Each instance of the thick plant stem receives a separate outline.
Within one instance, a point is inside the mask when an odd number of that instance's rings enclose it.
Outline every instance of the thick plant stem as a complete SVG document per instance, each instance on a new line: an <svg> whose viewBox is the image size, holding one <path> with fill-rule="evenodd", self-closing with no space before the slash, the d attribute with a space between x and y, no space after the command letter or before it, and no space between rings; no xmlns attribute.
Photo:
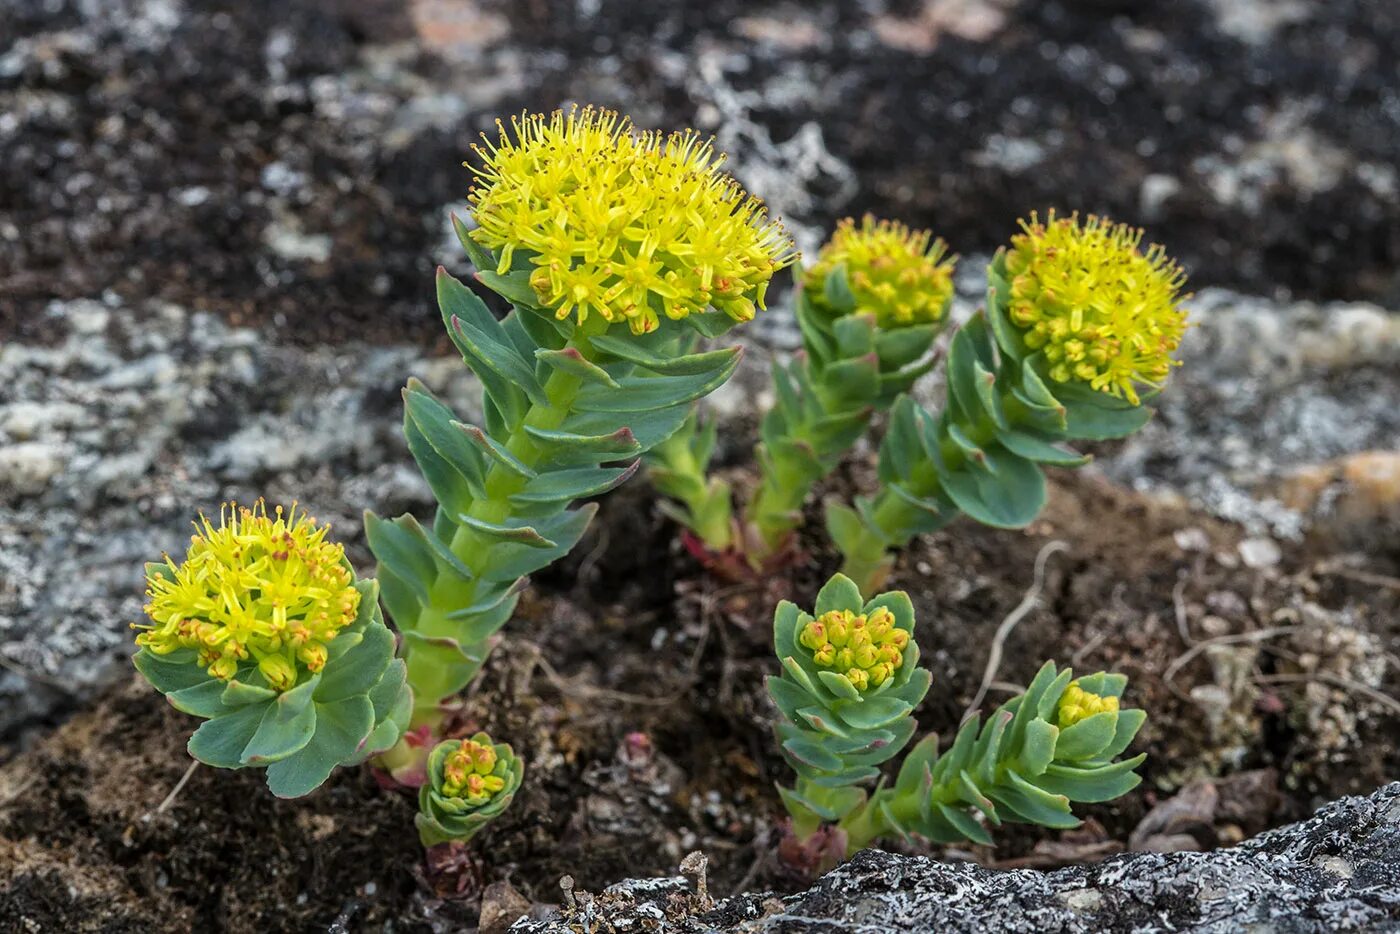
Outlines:
<svg viewBox="0 0 1400 934"><path fill-rule="evenodd" d="M407 652L408 682L414 693L414 708L409 727L399 745L380 759L385 766L422 757L419 750L402 748L421 733L437 733L443 718L442 702L459 691L475 677L480 664L468 670L447 670L430 657L419 657ZM547 430L557 429L569 415L571 404L584 382L581 378L556 369L543 384L547 405L532 404L514 427L504 447L526 467L535 467L542 455L540 447L524 430L525 426ZM425 637L454 638L462 624L448 615L474 604L481 579L478 575L466 580L443 573L429 588L429 598L415 630ZM484 496L474 501L465 514L488 523L502 523L511 516L510 496L520 491L526 479L493 461L484 478ZM455 529L449 549L463 564L474 571L494 544L464 523ZM569 344L586 357L590 352L586 337L578 333Z"/></svg>
<svg viewBox="0 0 1400 934"><path fill-rule="evenodd" d="M713 553L726 553L735 546L731 485L722 479L707 475L715 430L712 424L703 429L699 426L696 413L692 412L683 428L654 448L648 456L653 483L659 491L682 504L679 510L669 504L673 517L688 527Z"/></svg>
<svg viewBox="0 0 1400 934"><path fill-rule="evenodd" d="M883 586L895 559L890 551L905 548L917 534L935 531L945 526L957 516L956 511L935 515L885 486L875 495L867 512L869 519L860 535L853 540L842 541L843 561L840 572L854 580L864 592L876 590ZM923 500L939 499L941 483L932 465L923 463L907 485L910 491ZM986 444L996 437L996 426L984 417L963 428L964 434L975 445ZM954 469L964 463L968 457L962 449L946 439L939 443L939 452L945 464ZM1001 404L1009 422L1014 425L1020 422L1020 403L1008 393L1000 393Z"/></svg>
<svg viewBox="0 0 1400 934"><path fill-rule="evenodd" d="M800 523L800 511L807 496L820 478L802 470L798 465L782 464L775 459L773 469L763 471L759 488L745 511L746 524L753 532L749 553L750 564L761 568L766 560L782 551L788 544L793 533Z"/></svg>

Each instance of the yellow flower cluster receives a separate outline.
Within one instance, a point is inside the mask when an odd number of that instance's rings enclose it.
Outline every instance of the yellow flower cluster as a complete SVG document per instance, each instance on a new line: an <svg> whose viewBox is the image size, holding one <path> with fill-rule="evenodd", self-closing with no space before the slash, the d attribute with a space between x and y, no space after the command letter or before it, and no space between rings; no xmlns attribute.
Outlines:
<svg viewBox="0 0 1400 934"><path fill-rule="evenodd" d="M947 303L953 292L953 272L957 257L946 257L946 244L926 230L912 231L903 224L866 215L858 228L850 217L842 220L828 243L822 248L816 263L806 275L814 290L811 297L820 300L822 285L830 273L844 263L848 283L855 298L857 312L874 312L878 327L889 329L916 324L937 323L945 316Z"/></svg>
<svg viewBox="0 0 1400 934"><path fill-rule="evenodd" d="M197 662L218 680L231 681L243 661L252 658L271 687L284 692L298 682L298 661L311 673L321 671L327 660L327 643L356 618L360 600L351 571L343 563L343 546L326 540L329 528L293 508L285 517L280 505L270 517L261 499L252 510L225 503L217 528L203 515L182 564L176 567L166 555L174 578L158 573L149 574L146 611L154 625L142 626L136 642L159 656L183 648L197 649Z"/></svg>
<svg viewBox="0 0 1400 934"><path fill-rule="evenodd" d="M542 305L562 319L576 312L581 324L593 311L609 322L626 321L635 335L658 328L660 313L677 320L712 306L741 322L753 318L773 274L796 259L794 243L779 222L769 219L761 202L720 171L724 158L694 131L664 135L655 131L635 133L629 119L610 111L587 108L514 118L510 131L498 122L499 140L472 147L482 162L469 197L478 226L470 236L499 255L498 273L506 274L517 251L528 254L536 269L529 280Z"/></svg>
<svg viewBox="0 0 1400 934"><path fill-rule="evenodd" d="M1082 381L1098 391L1138 404L1137 383L1159 388L1165 381L1186 326L1186 315L1179 303L1185 273L1157 244L1140 251L1143 231L1091 215L1081 224L1078 214L1058 219L1052 210L1043 224L1033 212L1029 221L1021 221L1022 232L1014 237L1005 261L1011 292L1008 314L1014 324L1023 329L1026 346L1045 353L1051 378L1059 382Z"/></svg>
<svg viewBox="0 0 1400 934"><path fill-rule="evenodd" d="M490 745L466 740L443 761L443 777L442 794L448 797L458 798L473 806L478 806L488 803L494 795L505 787L504 778L493 774L497 761L497 755Z"/></svg>
<svg viewBox="0 0 1400 934"><path fill-rule="evenodd" d="M830 668L843 675L859 690L877 687L893 676L903 663L903 652L909 641L909 632L896 627L894 616L888 609L878 608L866 616L847 610L830 611L805 626L798 637L799 643L813 652L813 661L820 667Z"/></svg>
<svg viewBox="0 0 1400 934"><path fill-rule="evenodd" d="M1078 681L1073 681L1066 689L1059 701L1057 718L1059 726L1062 730L1098 713L1106 712L1117 712L1119 708L1119 698L1112 696L1105 697L1085 691L1079 685Z"/></svg>

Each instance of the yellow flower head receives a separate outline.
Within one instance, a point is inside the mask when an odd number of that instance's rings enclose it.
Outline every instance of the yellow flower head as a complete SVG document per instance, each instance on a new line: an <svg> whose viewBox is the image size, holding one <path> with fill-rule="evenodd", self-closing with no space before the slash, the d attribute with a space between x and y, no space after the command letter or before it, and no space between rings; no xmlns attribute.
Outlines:
<svg viewBox="0 0 1400 934"><path fill-rule="evenodd" d="M360 599L352 574L343 563L343 546L326 540L329 528L293 508L285 516L280 505L271 516L261 499L252 509L224 504L217 527L202 515L183 563L177 566L166 556L174 578L158 573L149 574L146 611L152 621L135 639L138 644L160 656L185 647L197 650L197 663L219 680L232 680L243 660L252 660L270 686L287 691L298 682L298 663L312 673L322 670L327 660L326 644L357 617Z"/></svg>
<svg viewBox="0 0 1400 934"><path fill-rule="evenodd" d="M815 265L806 273L806 281L812 283L813 298L820 299L822 286L829 274L844 263L848 283L856 301L856 312L874 312L878 327L889 329L916 324L938 323L944 317L953 289L952 276L957 257L946 257L946 244L926 230L912 231L903 224L866 215L858 229L851 218L842 219L830 240L822 249Z"/></svg>
<svg viewBox="0 0 1400 934"><path fill-rule="evenodd" d="M796 259L794 243L779 222L769 219L763 205L720 171L724 157L694 131L664 135L658 131L635 132L629 119L607 110L589 108L513 117L510 131L498 122L499 140L472 147L482 162L469 197L478 226L470 236L499 255L498 273L506 274L517 251L526 251L537 268L529 280L541 303L562 320L575 312L580 323L593 311L609 322L626 321L635 335L657 328L660 314L678 320L712 306L740 322L752 319L773 274Z"/></svg>
<svg viewBox="0 0 1400 934"><path fill-rule="evenodd" d="M833 610L808 623L798 635L798 642L813 653L813 660L819 667L831 669L847 677L859 691L877 687L893 676L903 664L903 653L909 642L909 632L896 627L893 613L881 606L867 615L860 615L848 610Z"/></svg>
<svg viewBox="0 0 1400 934"><path fill-rule="evenodd" d="M1033 212L1029 221L1021 221L1022 233L1013 237L1004 263L1011 290L1007 313L1013 324L1022 329L1027 347L1043 352L1049 364L1049 376L1058 382L1081 381L1101 392L1138 403L1137 383L1159 388L1165 381L1187 324L1179 292L1185 280L1184 272L1157 244L1140 251L1143 231L1089 214L1082 224L1077 214L1058 219L1052 210L1043 224Z"/></svg>
<svg viewBox="0 0 1400 934"><path fill-rule="evenodd" d="M459 747L448 755L443 762L443 782L441 791L446 797L458 798L473 806L478 806L488 803L494 795L505 787L504 777L494 774L498 756L489 744L464 740Z"/></svg>
<svg viewBox="0 0 1400 934"><path fill-rule="evenodd" d="M1071 726L1093 715L1104 712L1117 712L1119 708L1119 698L1112 696L1102 696L1084 691L1079 685L1079 681L1073 681L1066 689L1059 701L1057 717L1059 727L1063 729Z"/></svg>

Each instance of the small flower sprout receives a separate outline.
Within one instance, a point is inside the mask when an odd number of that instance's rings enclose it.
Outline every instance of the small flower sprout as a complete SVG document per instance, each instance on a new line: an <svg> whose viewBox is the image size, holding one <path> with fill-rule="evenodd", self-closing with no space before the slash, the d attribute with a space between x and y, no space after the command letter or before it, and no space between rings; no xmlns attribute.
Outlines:
<svg viewBox="0 0 1400 934"><path fill-rule="evenodd" d="M427 757L452 699L476 676L518 600L523 578L564 556L580 538L597 506L573 504L612 489L632 476L640 456L678 431L695 401L725 383L739 362L739 346L694 352L700 336L713 337L756 315L773 274L796 259L793 242L757 201L721 172L722 158L695 133L636 132L628 120L612 112L585 108L517 118L476 149L475 183L469 196L475 228L454 219L455 229L483 284L513 304L511 313L499 320L471 290L439 269L438 297L445 329L485 392L481 424L467 424L415 379L406 386L404 432L410 449L439 506L428 529L407 514L390 521L367 515L366 528L387 608L401 634L415 701L410 734L377 763L403 784L422 785Z"/></svg>
<svg viewBox="0 0 1400 934"><path fill-rule="evenodd" d="M774 647L783 668L781 676L768 678L769 692L785 718L775 727L784 756L798 774L794 788L778 788L793 819L794 833L803 840L817 832L824 822L838 823L863 801L866 793L857 786L878 776L878 765L896 756L912 737L917 726L911 714L930 687L930 674L918 666L918 645L913 639L914 611L906 593L884 593L866 602L852 581L837 575L818 594L815 618L788 601L778 604L774 624Z"/></svg>
<svg viewBox="0 0 1400 934"><path fill-rule="evenodd" d="M768 569L792 554L792 534L800 522L802 504L818 482L831 473L864 432L876 413L885 411L933 365L932 346L945 325L953 291L954 262L942 241L898 223L866 216L858 226L852 218L842 221L812 268L802 274L795 308L804 348L790 363L774 365L775 405L761 423L760 485L744 509L742 521L734 526L729 486L705 476L714 441L711 427L700 429L694 419L648 458L657 488L682 503L674 513L701 540L712 566L733 577Z"/></svg>
<svg viewBox="0 0 1400 934"><path fill-rule="evenodd" d="M1058 703L1057 714L1057 725L1063 730L1101 713L1117 713L1119 709L1119 699L1116 695L1102 696L1085 691L1078 681L1073 681L1066 688Z"/></svg>
<svg viewBox="0 0 1400 934"><path fill-rule="evenodd" d="M466 843L509 805L523 778L523 764L507 744L494 744L487 734L479 732L469 739L442 741L429 754L427 780L419 790L419 812L415 819L424 847L451 842Z"/></svg>
<svg viewBox="0 0 1400 934"><path fill-rule="evenodd" d="M379 616L377 584L356 580L340 545L329 540L329 528L293 508L269 513L261 500L252 509L226 504L217 525L201 516L184 561L147 564L149 625L138 625L136 667L178 710L206 719L190 740L189 751L198 760L220 768L267 767L268 787L284 798L305 794L323 782L336 765L353 764L391 747L398 739L411 707L404 663L394 658L394 638Z"/></svg>
<svg viewBox="0 0 1400 934"><path fill-rule="evenodd" d="M813 662L821 669L831 670L843 676L859 691L878 687L893 676L903 665L903 653L909 644L909 631L896 627L894 614L886 607L877 607L869 614L858 614L850 610L833 610L807 624L798 635L798 643L812 651Z"/></svg>
<svg viewBox="0 0 1400 934"><path fill-rule="evenodd" d="M868 587L879 583L890 567L889 549L903 547L914 535L940 528L961 513L990 526L1019 529L1032 521L1044 506L1046 491L1041 465L1077 466L1088 459L1063 446L1065 442L1116 439L1137 431L1151 416L1143 402L1163 386L1187 325L1180 294L1185 276L1159 245L1142 248L1143 232L1099 217L1057 217L1052 211L1043 223L1034 213L990 265L987 304L951 338L946 365L947 401L941 414L928 413L906 395L894 404L880 451L880 493L858 499L854 508L828 503L827 526L846 559L842 571Z"/></svg>
<svg viewBox="0 0 1400 934"><path fill-rule="evenodd" d="M904 593L885 593L864 604L855 583L838 574L818 594L816 619L784 601L775 613L775 647L784 672L769 679L769 691L782 716L776 730L784 755L797 774L796 786L778 789L791 817L794 845L779 850L825 866L888 835L919 835L938 842L993 842L986 825L1016 820L1061 829L1078 825L1070 803L1108 801L1134 788L1140 780L1133 771L1145 756L1118 761L1146 719L1144 712L1119 707L1127 678L1102 672L1074 681L1072 673L1047 662L1024 693L1004 703L984 722L977 715L966 719L950 747L941 753L936 735L920 741L902 763L894 784L863 788L881 775L878 766L900 754L916 730L912 713L930 687L930 673L917 666L913 609Z"/></svg>
<svg viewBox="0 0 1400 934"><path fill-rule="evenodd" d="M1184 274L1159 245L1140 251L1143 232L1090 214L1082 224L1077 216L1057 218L1052 210L1043 224L1034 213L1011 242L1002 264L1010 289L1005 315L1021 332L1026 348L1044 354L1049 378L1057 382L1080 381L1099 391L1139 404L1138 384L1159 388L1165 381L1186 326L1186 315L1178 303Z"/></svg>
<svg viewBox="0 0 1400 934"><path fill-rule="evenodd" d="M506 275L519 251L536 267L528 279L541 307L584 324L592 312L610 323L626 321L633 334L649 334L659 326L658 313L675 320L715 307L740 323L753 318L774 273L795 259L792 242L779 223L767 218L763 204L719 171L725 159L693 130L675 133L633 132L630 120L608 110L585 109L523 116L500 128L499 139L474 148L482 163L469 198L478 227L469 236L497 254L496 274Z"/></svg>
<svg viewBox="0 0 1400 934"><path fill-rule="evenodd" d="M912 230L903 224L866 215L858 228L852 218L842 219L828 244L820 252L816 263L807 271L804 278L823 287L833 273L842 268L853 301L847 310L874 314L877 326L885 331L921 324L936 324L944 320L953 291L954 258L946 258L947 246L926 230ZM815 303L837 305L836 312L848 304L843 301L829 302L821 289L811 296Z"/></svg>

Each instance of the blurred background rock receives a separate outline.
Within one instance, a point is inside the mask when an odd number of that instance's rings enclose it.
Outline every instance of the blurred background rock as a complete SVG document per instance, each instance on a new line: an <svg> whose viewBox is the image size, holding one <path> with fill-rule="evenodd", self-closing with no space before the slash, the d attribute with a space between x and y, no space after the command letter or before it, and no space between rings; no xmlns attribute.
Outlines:
<svg viewBox="0 0 1400 934"><path fill-rule="evenodd" d="M412 372L471 411L474 386L446 351L432 297L432 268L467 271L447 221L465 203L467 147L500 116L577 102L618 107L644 125L714 132L734 171L813 250L837 217L870 211L936 230L966 257L961 314L977 301L976 267L1031 208L1097 211L1145 225L1191 272L1199 324L1157 423L1127 445L1105 450L1098 469L1149 492L1184 497L1270 543L1324 528L1346 547L1395 552L1374 523L1394 523L1400 495L1400 323L1400 6L1390 0L901 0L831 3L485 0L3 0L0 4L0 756L117 671L140 606L140 561L182 545L190 514L230 496L298 498L355 537L362 508L392 512L428 502L398 440L398 386ZM794 342L782 300L749 331L760 351ZM761 352L739 387L762 386Z"/></svg>

